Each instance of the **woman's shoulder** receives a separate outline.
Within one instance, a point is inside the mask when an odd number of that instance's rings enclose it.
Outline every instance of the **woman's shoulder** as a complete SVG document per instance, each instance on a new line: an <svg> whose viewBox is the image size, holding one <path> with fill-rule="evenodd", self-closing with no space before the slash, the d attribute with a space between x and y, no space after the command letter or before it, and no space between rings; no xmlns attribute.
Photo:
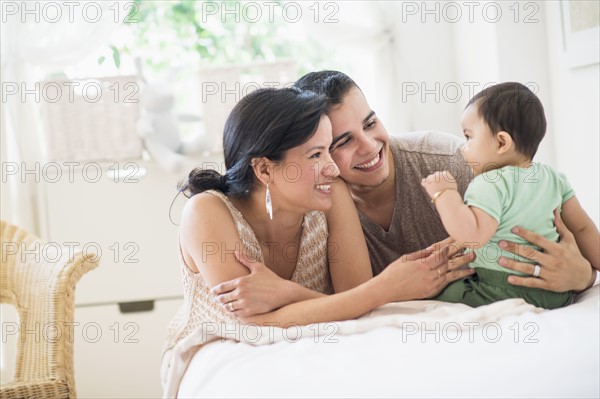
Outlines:
<svg viewBox="0 0 600 399"><path fill-rule="evenodd" d="M214 220L223 222L223 216L231 213L230 212L227 202L227 197L222 193L211 190L192 196L186 203L182 212L182 225L185 223L190 223L194 224L201 219L203 222Z"/></svg>
<svg viewBox="0 0 600 399"><path fill-rule="evenodd" d="M206 208L218 207L225 206L223 200L211 190L196 194L189 198L184 207L184 212L196 211L200 211L207 210Z"/></svg>

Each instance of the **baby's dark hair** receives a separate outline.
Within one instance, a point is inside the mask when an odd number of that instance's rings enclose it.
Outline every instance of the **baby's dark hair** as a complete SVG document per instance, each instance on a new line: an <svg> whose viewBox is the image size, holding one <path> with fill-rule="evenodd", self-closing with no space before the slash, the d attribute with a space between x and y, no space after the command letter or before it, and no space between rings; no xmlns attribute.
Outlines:
<svg viewBox="0 0 600 399"><path fill-rule="evenodd" d="M216 171L197 168L191 171L186 181L180 183L177 189L189 198L204 191L214 189L235 197L248 197L255 183L255 178L251 160L255 158L265 157L275 162L283 160L286 151L306 142L314 135L322 116L326 115L326 98L311 91L304 91L294 87L277 89L273 88L263 88L252 92L241 99L232 110L225 124L223 137L224 157L227 172L222 175Z"/></svg>
<svg viewBox="0 0 600 399"><path fill-rule="evenodd" d="M505 82L486 88L474 96L465 107L475 105L479 114L490 128L494 135L501 131L509 133L515 143L516 150L532 160L546 132L547 125L543 105L537 96L528 88L524 85L516 82Z"/></svg>
<svg viewBox="0 0 600 399"><path fill-rule="evenodd" d="M347 75L339 71L327 70L322 71L311 72L303 76L294 83L294 86L302 90L309 90L326 96L328 110L342 103L345 95L353 88L359 88L357 84Z"/></svg>

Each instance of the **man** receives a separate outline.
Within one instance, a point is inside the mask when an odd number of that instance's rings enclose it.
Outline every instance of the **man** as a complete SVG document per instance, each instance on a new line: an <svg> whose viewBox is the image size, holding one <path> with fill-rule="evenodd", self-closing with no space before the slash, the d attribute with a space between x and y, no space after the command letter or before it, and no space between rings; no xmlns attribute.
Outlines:
<svg viewBox="0 0 600 399"><path fill-rule="evenodd" d="M328 115L332 124L333 141L330 150L333 159L339 167L340 177L346 181L354 199L368 245L374 274L381 272L392 261L405 254L427 247L447 236L437 212L421 186L421 179L436 171L448 169L457 180L459 190L463 195L471 176L469 169L460 152L461 140L448 134L432 132L407 134L390 139L382 123L377 118L357 84L345 74L334 70L308 73L295 83L296 87L326 95L329 103ZM556 226L562 238L559 243L551 242L536 234L520 229L518 236L544 249L543 254L526 246L507 243L507 250L537 261L542 268L539 277L508 276L509 283L561 292L571 290L579 291L590 287L594 282L596 275L588 261L581 255L572 235L557 215ZM531 264L500 258L499 262L502 266L531 275ZM453 271L454 275L448 282L457 278L457 272Z"/></svg>
<svg viewBox="0 0 600 399"><path fill-rule="evenodd" d="M393 261L404 261L406 266L403 278L410 290L406 295L406 300L430 298L438 294L448 284L472 274L473 270L464 267L474 258L472 253L455 256L448 264L448 273L433 283L424 277L429 271L419 265L418 252L443 240L448 236L434 207L421 185L421 179L436 171L449 170L456 179L460 193L463 194L472 176L460 150L463 141L449 134L437 132L409 133L390 138L385 128L369 105L358 85L347 75L334 70L308 73L295 83L296 87L325 95L328 100L328 113L332 126L331 156L340 170L340 177L347 183L356 206L367 243L374 276L379 273ZM589 262L581 255L572 233L565 227L557 212L555 223L561 238L559 242L552 242L537 234L521 229L514 232L525 240L541 248L541 252L529 246L507 242L504 249L535 261L541 268L538 277L531 277L533 265L501 257L497 262L502 266L525 274L525 276L507 275L508 283L558 292L585 290L594 284L596 273ZM255 292L254 296L244 298L250 311L247 315L269 311L283 305L273 301L271 293L278 290L276 281L265 266L256 262L249 275L220 284L212 289L215 295L226 295L231 300L240 300L242 296L238 288L242 282L246 287L245 292ZM256 289L267 285L270 289Z"/></svg>

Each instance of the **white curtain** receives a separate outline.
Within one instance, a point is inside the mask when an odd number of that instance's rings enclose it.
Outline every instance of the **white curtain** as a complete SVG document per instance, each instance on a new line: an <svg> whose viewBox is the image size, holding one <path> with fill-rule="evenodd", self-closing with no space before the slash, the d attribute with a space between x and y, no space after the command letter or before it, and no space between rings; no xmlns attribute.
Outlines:
<svg viewBox="0 0 600 399"><path fill-rule="evenodd" d="M120 27L127 14L126 7L127 2L16 2L3 6L4 18L1 28L1 70L3 99L1 104L2 162L3 167L2 200L9 199L8 211L3 208L2 217L35 233L42 234L40 212L42 208L40 196L41 189L36 180L40 181L44 161L43 140L39 124L39 106L34 94L24 94L23 89L34 90L36 82L44 78L48 73L59 71L70 64L76 63L108 43L112 36ZM37 164L41 174L21 176L22 169L34 170ZM14 165L18 168L18 174L3 173ZM17 93L11 94L16 89Z"/></svg>
<svg viewBox="0 0 600 399"><path fill-rule="evenodd" d="M370 105L382 119L390 132L406 131L409 127L409 118L405 113L407 107L397 107L398 101L399 75L402 69L402 55L399 48L400 23L397 18L401 7L400 2L384 1L342 1L317 3L301 1L303 26L307 34L328 49L326 62L332 65L340 65L344 68L342 72L347 73L363 89Z"/></svg>

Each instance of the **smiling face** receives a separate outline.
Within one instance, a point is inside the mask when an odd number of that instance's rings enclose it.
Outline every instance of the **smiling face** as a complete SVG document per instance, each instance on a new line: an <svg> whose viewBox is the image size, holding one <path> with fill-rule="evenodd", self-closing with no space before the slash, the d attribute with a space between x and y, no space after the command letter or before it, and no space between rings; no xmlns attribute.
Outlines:
<svg viewBox="0 0 600 399"><path fill-rule="evenodd" d="M330 155L329 150L332 141L331 124L328 116L323 116L313 136L306 142L287 151L283 160L274 167L273 184L270 188L273 196L274 212L277 207L304 212L315 210L326 211L332 206L331 195L331 185L339 174L339 170Z"/></svg>
<svg viewBox="0 0 600 399"><path fill-rule="evenodd" d="M475 175L478 175L485 171L496 169L503 166L503 160L498 153L499 145L498 141L487 124L478 112L477 103L467 107L463 114L461 122L462 128L466 141L463 147L463 152L465 159L472 169Z"/></svg>
<svg viewBox="0 0 600 399"><path fill-rule="evenodd" d="M331 120L333 138L331 152L331 156L339 168L340 175L348 184L357 186L374 187L380 186L390 175L390 156L388 142L389 138L386 130L369 106L362 92L354 86L345 96L341 105L335 107L328 114Z"/></svg>

